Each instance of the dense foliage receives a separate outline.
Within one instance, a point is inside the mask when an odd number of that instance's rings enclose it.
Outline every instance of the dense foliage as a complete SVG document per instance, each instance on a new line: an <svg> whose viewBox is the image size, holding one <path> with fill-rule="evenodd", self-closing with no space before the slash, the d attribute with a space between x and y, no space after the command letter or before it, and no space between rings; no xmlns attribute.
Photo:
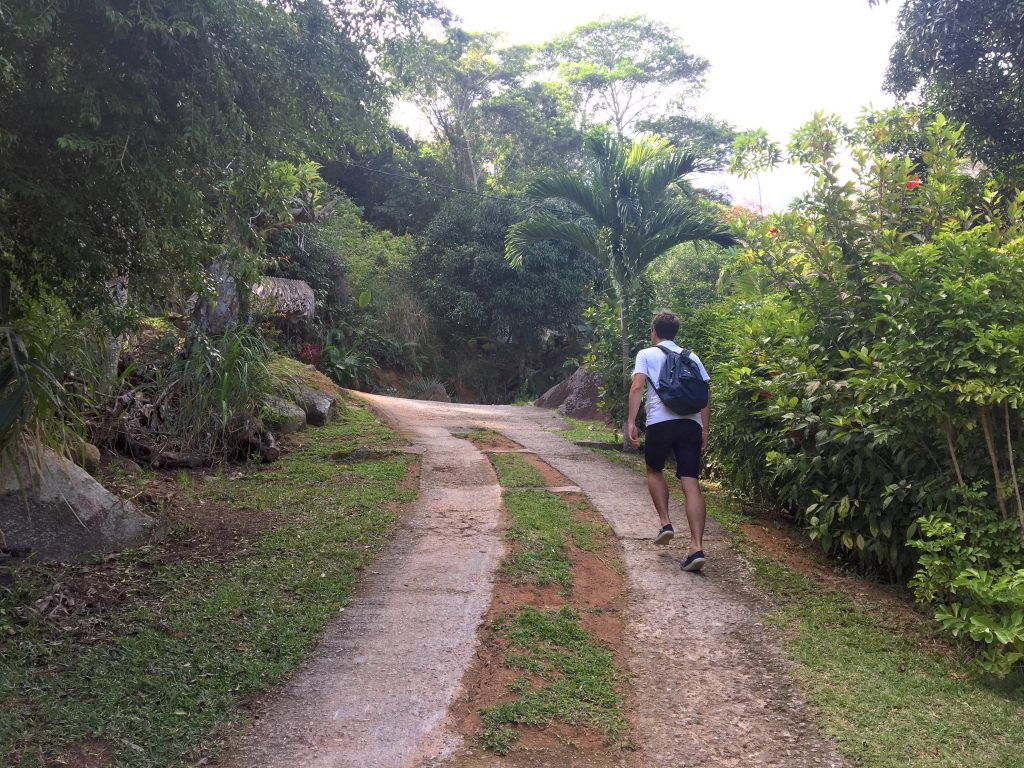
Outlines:
<svg viewBox="0 0 1024 768"><path fill-rule="evenodd" d="M1024 564L1024 515L1016 460L1022 448L1024 297L1024 195L1003 196L981 175L965 173L959 130L940 119L922 124L912 112L903 117L901 131L915 134L925 149L919 162L888 152L895 116L867 116L852 131L835 118L821 115L795 134L788 151L815 177L814 190L784 215L748 219L742 266L749 278L737 285L768 287L761 294L736 293L730 301L744 322L725 370L726 390L718 388L715 442L733 482L762 498L790 509L827 551L862 567L910 581L921 599L938 604L938 617L949 629L985 643L987 664L998 672L1010 668L1024 653L1024 614L1021 587ZM853 181L842 181L839 153L846 144L855 159Z"/></svg>
<svg viewBox="0 0 1024 768"><path fill-rule="evenodd" d="M612 390L604 394L607 404L622 402L617 382L624 384L631 369L635 324L634 298L649 293L643 282L650 266L667 251L683 243L707 242L729 247L735 240L699 200L688 194L685 178L699 167L698 158L667 143L664 139L645 137L632 142L597 133L586 140L590 162L578 173L550 173L535 180L527 190L534 198L559 200L569 205L568 217L541 211L508 229L507 252L512 263L520 263L535 243L550 240L566 241L590 256L604 269L617 300L619 357L616 365L602 355L599 367L614 378L605 382Z"/></svg>
<svg viewBox="0 0 1024 768"><path fill-rule="evenodd" d="M967 124L967 141L973 154L1011 175L1011 183L1020 184L1024 153L1024 104L1020 84L1020 73L1024 67L1024 3L1004 0L976 0L968 3L955 0L906 0L900 10L899 25L900 37L893 46L887 80L888 89L904 97L919 90L925 106Z"/></svg>
<svg viewBox="0 0 1024 768"><path fill-rule="evenodd" d="M522 385L524 393L539 395L562 376L561 363L577 341L576 326L600 274L596 260L569 244L541 243L526 254L518 270L505 260L505 237L509 227L521 220L517 205L510 201L459 195L445 207L426 230L413 269L418 290L435 321L446 369L460 388L475 389L486 400L505 400Z"/></svg>
<svg viewBox="0 0 1024 768"><path fill-rule="evenodd" d="M337 22L330 6L318 0L289 4L231 0L205 0L199 3L72 2L59 5L30 1L5 7L0 84L0 259L27 299L46 289L96 306L106 303L108 280L129 275L135 294L160 294L216 251L248 244L254 235L250 218L259 204L260 186L273 182L273 163L344 152L342 142L371 143L386 115L383 86L356 40Z"/></svg>

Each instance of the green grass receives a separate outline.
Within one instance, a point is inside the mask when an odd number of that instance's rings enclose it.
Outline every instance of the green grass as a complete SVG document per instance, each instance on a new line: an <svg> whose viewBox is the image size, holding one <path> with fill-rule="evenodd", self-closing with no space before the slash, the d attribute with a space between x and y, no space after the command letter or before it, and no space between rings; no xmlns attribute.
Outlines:
<svg viewBox="0 0 1024 768"><path fill-rule="evenodd" d="M605 443L613 445L621 444L621 434L611 427L601 422L581 420L565 417L566 421L570 424L570 429L560 433L566 439L573 442L581 441Z"/></svg>
<svg viewBox="0 0 1024 768"><path fill-rule="evenodd" d="M101 739L111 746L118 766L183 766L216 754L225 732L241 718L236 705L243 699L270 688L296 667L310 651L326 623L349 602L358 573L372 560L394 528L394 517L384 509L388 501L410 502L414 494L398 490L409 456L342 466L328 458L353 442L378 446L392 444L394 436L360 408L348 407L339 423L304 435L304 447L265 470L239 478L220 476L182 486L198 499L213 500L251 510L254 515L273 514L281 524L249 542L244 555L227 562L181 560L162 565L155 548L126 553L110 560L125 577L142 572L146 596L120 613L95 619L103 626L103 637L85 644L24 608L55 582L73 577L90 566L39 568L20 572L13 589L0 592L0 708L0 763L28 768L42 765L82 739Z"/></svg>
<svg viewBox="0 0 1024 768"><path fill-rule="evenodd" d="M494 623L490 628L495 636L504 638L515 652L507 656L506 665L540 678L543 684L531 690L526 677L511 686L518 698L483 711L484 743L487 748L500 754L506 754L517 735L513 726L537 726L555 720L574 725L587 725L613 738L624 734L627 728L622 712L621 678L611 653L593 640L581 624L579 615L568 607L555 611L542 611L526 607L513 616Z"/></svg>
<svg viewBox="0 0 1024 768"><path fill-rule="evenodd" d="M786 630L788 653L798 663L795 673L819 712L819 721L825 734L836 741L842 752L866 768L958 768L1019 768L1024 765L1021 736L1024 719L1024 679L996 682L971 672L968 662L959 650L937 642L922 626L894 625L876 611L870 612L844 593L827 589L768 558L753 557L757 584L773 595L783 607L769 617L772 622Z"/></svg>
<svg viewBox="0 0 1024 768"><path fill-rule="evenodd" d="M494 454L490 457L500 484L505 488L543 488L547 485L541 473L531 465L522 454Z"/></svg>
<svg viewBox="0 0 1024 768"><path fill-rule="evenodd" d="M493 430L478 428L471 431L465 434L465 438L470 441L476 443L478 442L486 444L495 440L501 440L505 438L501 433Z"/></svg>
<svg viewBox="0 0 1024 768"><path fill-rule="evenodd" d="M506 492L504 498L506 508L513 522L506 536L520 545L502 566L503 574L517 583L533 583L539 585L558 584L568 591L573 585L572 571L567 546L568 538L581 550L592 551L602 547L601 535L609 530L604 524L582 522L574 519L567 504L555 494L544 491L511 490Z"/></svg>
<svg viewBox="0 0 1024 768"><path fill-rule="evenodd" d="M577 613L567 606L550 612L526 607L491 624L492 635L509 643L504 665L524 673L508 687L513 699L482 711L484 748L505 755L518 736L516 726L537 726L553 721L593 728L614 740L628 729L622 712L621 675L610 652L586 632ZM490 458L505 489L504 502L512 523L507 537L518 545L502 567L503 576L516 582L543 585L558 584L569 594L574 582L568 550L569 540L580 550L594 551L604 547L609 530L607 525L576 520L568 504L555 493L515 489L543 487L543 477L519 454L495 454Z"/></svg>
<svg viewBox="0 0 1024 768"><path fill-rule="evenodd" d="M566 534L573 522L568 507L564 501L554 494L542 491L508 491L504 498L506 509L513 521L507 535L509 539L519 543L517 549L505 562L502 567L505 576L519 583L534 583L538 585L557 584L570 591L574 582L566 542Z"/></svg>

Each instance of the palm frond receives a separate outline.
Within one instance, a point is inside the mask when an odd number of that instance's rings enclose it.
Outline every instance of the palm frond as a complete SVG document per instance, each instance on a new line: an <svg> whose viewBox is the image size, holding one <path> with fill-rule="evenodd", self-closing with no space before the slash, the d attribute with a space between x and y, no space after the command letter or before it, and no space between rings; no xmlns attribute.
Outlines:
<svg viewBox="0 0 1024 768"><path fill-rule="evenodd" d="M530 184L527 191L530 196L541 199L550 198L562 199L571 203L582 209L587 215L596 220L606 219L609 206L607 196L608 190L599 185L588 183L588 180L572 174L564 173L556 173L539 177Z"/></svg>
<svg viewBox="0 0 1024 768"><path fill-rule="evenodd" d="M603 264L608 265L608 256L599 246L599 232L590 222L568 222L546 213L542 213L517 223L510 227L506 236L506 259L515 267L520 267L530 245L547 240L562 241L576 246L597 259Z"/></svg>
<svg viewBox="0 0 1024 768"><path fill-rule="evenodd" d="M731 247L737 244L735 237L722 225L701 212L688 207L676 204L663 207L647 220L644 233L636 239L636 269L644 268L660 255L671 248L683 243L692 242L709 242L724 247Z"/></svg>
<svg viewBox="0 0 1024 768"><path fill-rule="evenodd" d="M642 181L640 187L660 197L664 195L671 185L680 183L685 177L699 168L699 159L694 155L684 152L677 151L653 159L643 170Z"/></svg>

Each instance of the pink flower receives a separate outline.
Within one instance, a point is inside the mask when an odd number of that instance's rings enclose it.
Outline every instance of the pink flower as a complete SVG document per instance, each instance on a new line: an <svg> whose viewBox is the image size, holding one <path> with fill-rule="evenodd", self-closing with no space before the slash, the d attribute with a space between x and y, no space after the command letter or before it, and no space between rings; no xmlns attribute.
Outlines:
<svg viewBox="0 0 1024 768"><path fill-rule="evenodd" d="M912 191L922 184L922 182L919 176L915 176L906 182L906 188L911 191Z"/></svg>

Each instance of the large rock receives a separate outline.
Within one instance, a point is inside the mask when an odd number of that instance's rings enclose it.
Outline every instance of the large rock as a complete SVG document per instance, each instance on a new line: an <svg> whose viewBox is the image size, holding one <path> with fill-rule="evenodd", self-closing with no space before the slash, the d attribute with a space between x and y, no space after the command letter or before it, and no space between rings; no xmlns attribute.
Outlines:
<svg viewBox="0 0 1024 768"><path fill-rule="evenodd" d="M264 277L253 286L253 293L272 302L273 313L292 319L303 317L313 317L315 310L315 297L312 289L306 281L276 277Z"/></svg>
<svg viewBox="0 0 1024 768"><path fill-rule="evenodd" d="M415 399L428 401L450 403L451 398L443 384L438 383L433 385L416 395Z"/></svg>
<svg viewBox="0 0 1024 768"><path fill-rule="evenodd" d="M598 420L603 418L597 407L599 396L598 388L601 377L580 367L568 379L551 388L534 402L535 406L543 408L554 408L564 415L580 419Z"/></svg>
<svg viewBox="0 0 1024 768"><path fill-rule="evenodd" d="M98 447L90 443L85 442L81 440L75 440L69 451L70 457L75 463L86 471L89 475L95 475L99 470L101 463L101 453Z"/></svg>
<svg viewBox="0 0 1024 768"><path fill-rule="evenodd" d="M269 398L265 404L267 412L265 421L272 429L280 434L287 434L304 429L307 423L305 411L293 402L282 398Z"/></svg>
<svg viewBox="0 0 1024 768"><path fill-rule="evenodd" d="M6 464L0 476L0 526L7 549L31 548L38 560L69 560L99 553L117 551L141 545L146 542L159 526L154 519L136 510L131 503L113 495L73 462L61 458L48 449L35 447L24 451L18 457L15 469Z"/></svg>
<svg viewBox="0 0 1024 768"><path fill-rule="evenodd" d="M304 411L307 424L314 426L324 426L332 420L337 399L305 385L298 385L292 389L292 393L299 407Z"/></svg>

